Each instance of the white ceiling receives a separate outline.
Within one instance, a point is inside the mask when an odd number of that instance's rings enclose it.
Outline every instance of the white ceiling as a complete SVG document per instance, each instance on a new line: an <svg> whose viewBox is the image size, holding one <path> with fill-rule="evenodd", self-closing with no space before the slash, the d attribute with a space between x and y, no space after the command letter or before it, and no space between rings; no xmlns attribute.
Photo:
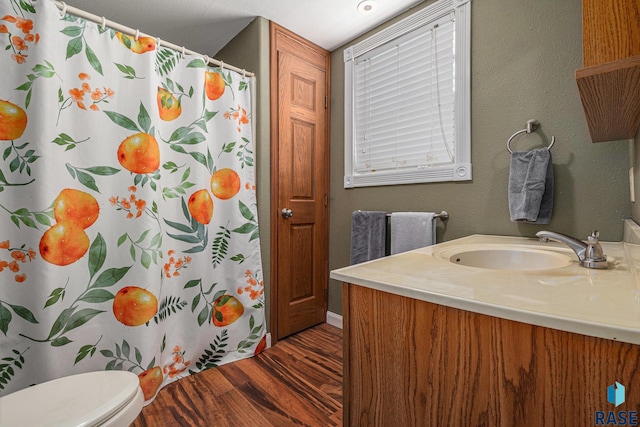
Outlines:
<svg viewBox="0 0 640 427"><path fill-rule="evenodd" d="M331 51L424 0L376 0L377 7L374 13L360 14L356 7L361 0L134 0L66 0L67 4L140 31L205 55L213 56L258 15L275 22L327 50Z"/></svg>

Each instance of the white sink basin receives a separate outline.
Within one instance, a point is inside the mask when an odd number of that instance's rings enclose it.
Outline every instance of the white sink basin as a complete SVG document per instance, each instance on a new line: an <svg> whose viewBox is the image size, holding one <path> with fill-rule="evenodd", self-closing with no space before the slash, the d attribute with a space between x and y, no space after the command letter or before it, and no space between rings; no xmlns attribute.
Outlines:
<svg viewBox="0 0 640 427"><path fill-rule="evenodd" d="M441 260L464 266L498 270L542 270L562 268L570 265L573 261L575 256L572 251L562 252L556 250L542 249L534 246L530 247L515 245L464 245L466 246L450 247L434 252L434 257Z"/></svg>

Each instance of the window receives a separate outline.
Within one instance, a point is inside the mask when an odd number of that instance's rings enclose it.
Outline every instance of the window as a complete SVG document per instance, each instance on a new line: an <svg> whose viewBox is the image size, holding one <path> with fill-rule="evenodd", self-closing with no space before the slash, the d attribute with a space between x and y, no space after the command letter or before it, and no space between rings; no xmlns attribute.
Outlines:
<svg viewBox="0 0 640 427"><path fill-rule="evenodd" d="M470 141L470 0L439 0L433 4L345 50L345 188L425 182L471 180Z"/></svg>

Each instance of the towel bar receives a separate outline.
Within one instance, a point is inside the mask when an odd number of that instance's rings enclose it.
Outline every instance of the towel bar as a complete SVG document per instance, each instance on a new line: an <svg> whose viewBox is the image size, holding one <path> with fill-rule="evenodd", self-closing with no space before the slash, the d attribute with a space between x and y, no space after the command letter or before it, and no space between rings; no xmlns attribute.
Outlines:
<svg viewBox="0 0 640 427"><path fill-rule="evenodd" d="M526 128L516 132L508 139L507 144L507 148L509 153L513 153L510 146L512 140L518 135L524 132L529 134L536 130L540 123L536 120L532 119L527 121ZM555 136L552 136L551 144L546 149L551 149L555 142Z"/></svg>
<svg viewBox="0 0 640 427"><path fill-rule="evenodd" d="M441 213L437 213L433 216L436 218L440 218L442 220L446 220L450 217L449 216L448 212L444 211L439 212ZM386 213L387 217L390 217L391 215L390 213Z"/></svg>

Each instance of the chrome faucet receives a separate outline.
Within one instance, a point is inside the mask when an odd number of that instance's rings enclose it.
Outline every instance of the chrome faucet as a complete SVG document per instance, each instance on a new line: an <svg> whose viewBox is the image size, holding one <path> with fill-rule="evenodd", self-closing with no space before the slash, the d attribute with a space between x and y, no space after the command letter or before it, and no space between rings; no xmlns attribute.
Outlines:
<svg viewBox="0 0 640 427"><path fill-rule="evenodd" d="M543 243L551 240L563 243L569 246L576 254L579 260L579 264L583 267L597 269L608 269L607 261L602 248L598 240L599 232L594 230L588 238L587 243L566 235L560 233L548 231L539 231L536 235Z"/></svg>

